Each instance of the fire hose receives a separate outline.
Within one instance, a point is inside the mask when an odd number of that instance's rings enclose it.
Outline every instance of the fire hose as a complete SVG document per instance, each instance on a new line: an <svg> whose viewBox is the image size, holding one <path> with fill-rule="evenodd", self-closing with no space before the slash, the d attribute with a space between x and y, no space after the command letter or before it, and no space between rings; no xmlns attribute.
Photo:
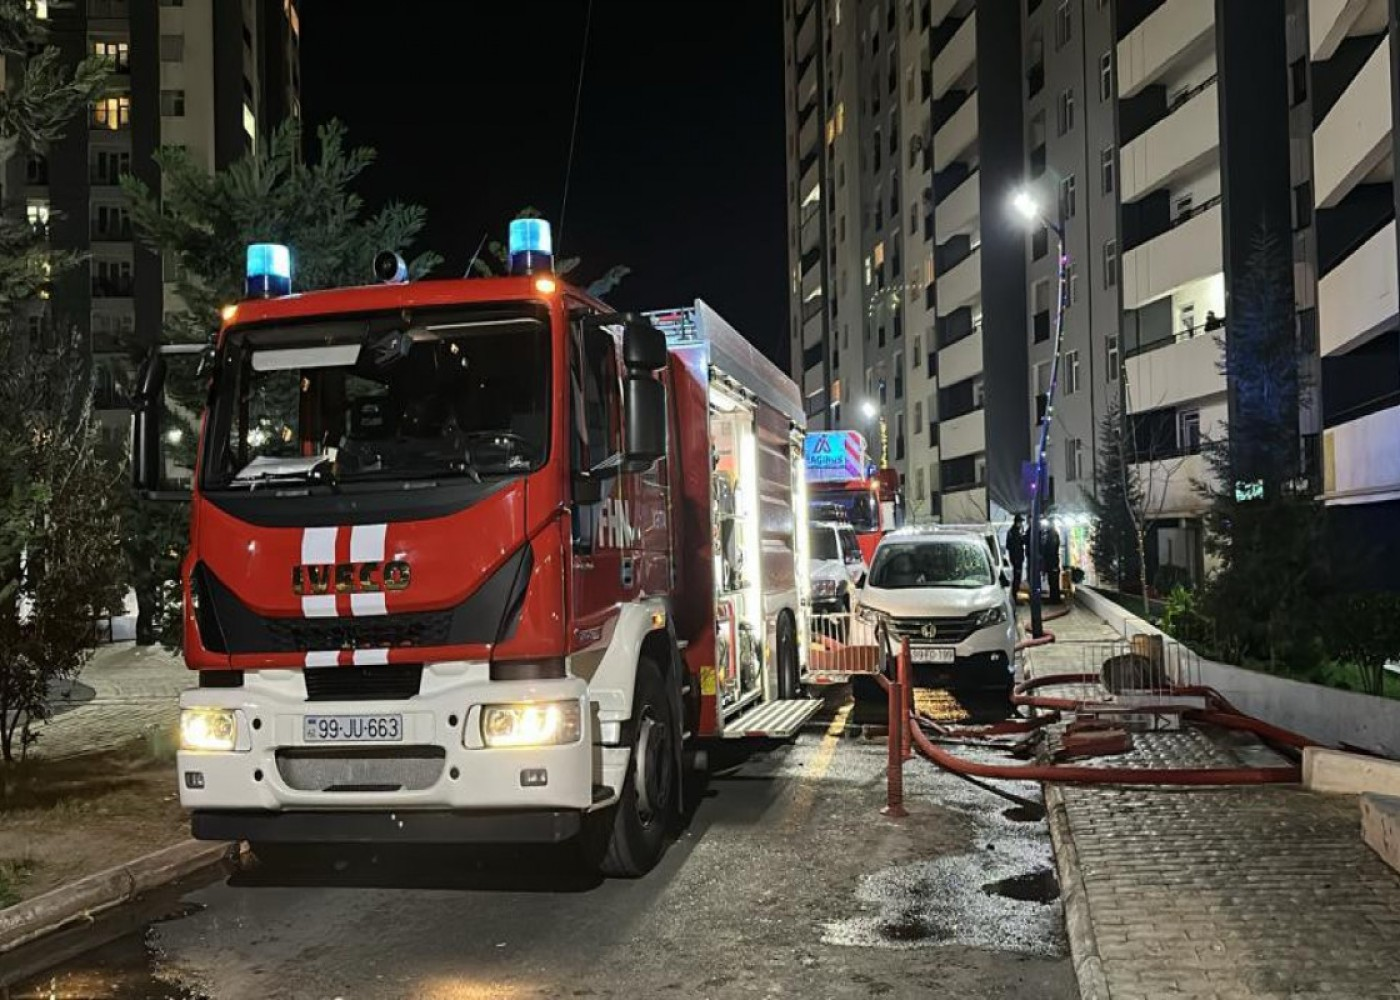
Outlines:
<svg viewBox="0 0 1400 1000"><path fill-rule="evenodd" d="M1093 784L1176 786L1211 786L1299 782L1301 769L1295 764L1279 767L1147 768L1061 764L1005 764L969 760L937 745L923 729L926 723L946 737L961 735L961 731L938 725L911 711L906 720L914 746L924 757L949 772L965 778ZM1208 708L1182 710L1180 706L1162 705L1159 710L1181 711L1183 717L1225 728L1252 733L1268 743L1296 750L1318 744L1307 738L1242 713L1212 688L1195 686L1169 688L1163 694L1203 697ZM968 727L966 735L982 737L1037 730L1057 718L1060 711L1080 711L1086 706L1083 699L1044 696L1032 693L1045 687L1102 682L1097 674L1057 674L1022 682L1013 691L1013 703L1053 711L1054 717L1010 722L981 727Z"/></svg>

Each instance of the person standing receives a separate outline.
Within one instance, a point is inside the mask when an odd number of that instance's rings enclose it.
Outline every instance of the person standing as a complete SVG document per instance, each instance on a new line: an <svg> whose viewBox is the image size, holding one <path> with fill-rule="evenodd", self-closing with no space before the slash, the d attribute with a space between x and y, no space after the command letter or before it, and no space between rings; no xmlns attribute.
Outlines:
<svg viewBox="0 0 1400 1000"><path fill-rule="evenodd" d="M1021 586L1027 539L1021 515L1016 514L1006 537L1006 550L1012 566L1012 580L1011 584L1013 603L1017 601Z"/></svg>
<svg viewBox="0 0 1400 1000"><path fill-rule="evenodd" d="M1041 545L1042 566L1048 580L1048 600L1053 603L1061 602L1061 591L1060 540L1057 528L1051 523L1043 529Z"/></svg>

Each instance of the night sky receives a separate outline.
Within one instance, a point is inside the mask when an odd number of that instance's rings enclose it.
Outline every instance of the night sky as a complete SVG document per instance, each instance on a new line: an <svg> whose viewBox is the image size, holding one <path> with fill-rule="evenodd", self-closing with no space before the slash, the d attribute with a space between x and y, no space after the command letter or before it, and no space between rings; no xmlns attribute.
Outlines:
<svg viewBox="0 0 1400 1000"><path fill-rule="evenodd" d="M559 251L583 258L579 274L585 283L618 262L634 270L608 300L623 309L668 308L703 297L786 370L783 59L781 7L776 2L645 3L632 0L594 0L572 181ZM487 3L456 0L400 0L395 4L302 0L302 93L305 118L313 125L335 116L347 124L352 142L377 148L380 160L366 173L360 190L372 205L393 198L425 205L429 221L424 245L447 257L439 275L459 275L484 233L501 240L516 209L534 204L558 227L587 0Z"/></svg>

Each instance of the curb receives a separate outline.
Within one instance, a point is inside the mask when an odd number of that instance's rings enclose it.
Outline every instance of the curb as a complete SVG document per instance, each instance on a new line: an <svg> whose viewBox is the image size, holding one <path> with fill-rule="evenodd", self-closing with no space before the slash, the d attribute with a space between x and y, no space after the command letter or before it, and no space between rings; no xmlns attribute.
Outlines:
<svg viewBox="0 0 1400 1000"><path fill-rule="evenodd" d="M1049 830L1054 853L1072 961L1082 1000L1111 1000L1089 908L1087 892L1074 843L1062 790L1055 784L1045 784L1044 794Z"/></svg>
<svg viewBox="0 0 1400 1000"><path fill-rule="evenodd" d="M209 867L234 860L240 852L240 845L190 839L144 856L122 865L86 877L0 911L0 954L6 953L62 928L75 920L84 919L132 900L144 893Z"/></svg>

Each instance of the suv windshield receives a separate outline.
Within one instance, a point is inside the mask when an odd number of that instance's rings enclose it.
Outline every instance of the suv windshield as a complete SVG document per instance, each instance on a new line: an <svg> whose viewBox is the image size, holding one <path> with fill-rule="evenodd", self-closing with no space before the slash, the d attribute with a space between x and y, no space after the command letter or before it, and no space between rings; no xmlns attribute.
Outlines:
<svg viewBox="0 0 1400 1000"><path fill-rule="evenodd" d="M819 527L812 530L810 558L815 561L836 560L841 558L837 543L837 532L830 527Z"/></svg>
<svg viewBox="0 0 1400 1000"><path fill-rule="evenodd" d="M336 483L513 475L539 468L548 455L549 348L547 315L541 307L518 305L384 314L345 320L317 321L234 330L229 335L212 395L203 484L211 489L249 489L260 483Z"/></svg>
<svg viewBox="0 0 1400 1000"><path fill-rule="evenodd" d="M878 549L870 576L871 586L882 589L901 589L931 587L978 588L993 584L992 569L986 546L979 541L967 539L929 538L899 542L883 542Z"/></svg>

